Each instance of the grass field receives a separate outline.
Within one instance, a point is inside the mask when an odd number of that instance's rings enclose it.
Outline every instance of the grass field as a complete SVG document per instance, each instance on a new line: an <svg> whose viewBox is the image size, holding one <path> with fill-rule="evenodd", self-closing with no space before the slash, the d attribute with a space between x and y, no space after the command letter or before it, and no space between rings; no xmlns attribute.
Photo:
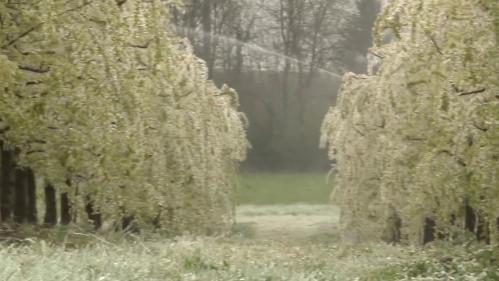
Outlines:
<svg viewBox="0 0 499 281"><path fill-rule="evenodd" d="M5 281L60 281L64 280L79 281L195 281L335 281L361 280L356 278L383 265L386 257L392 257L394 262L399 262L400 257L408 256L398 249L393 247L382 248L383 256L379 256L379 250L374 254L364 250L341 250L333 245L309 244L293 244L270 241L259 241L237 238L200 239L184 237L180 239L143 241L133 240L118 242L96 242L80 249L70 250L37 242L26 246L10 247L0 247L0 280Z"/></svg>
<svg viewBox="0 0 499 281"><path fill-rule="evenodd" d="M380 244L341 245L339 241L339 209L327 203L332 186L326 184L324 174L245 174L242 178L236 224L231 234L223 237L193 237L189 236L169 238L153 233L144 233L140 236L109 232L90 233L75 226L55 229L25 229L25 235L0 242L0 281L410 281L446 281L450 280L471 281L499 281L499 249L474 243L436 244L421 248ZM30 232L38 237L30 237Z"/></svg>
<svg viewBox="0 0 499 281"><path fill-rule="evenodd" d="M287 204L305 203L306 204L329 204L329 196L333 188L333 178L329 179L329 184L327 178L327 173L280 173L276 174L268 173L247 173L240 176L240 185L238 191L238 204L264 205Z"/></svg>
<svg viewBox="0 0 499 281"><path fill-rule="evenodd" d="M0 280L5 281L409 281L447 281L451 280L472 281L492 281L499 280L499 249L469 244L455 246L443 245L435 245L424 249L380 244L369 244L346 247L326 240L280 240L251 238L242 233L236 233L229 237L207 238L188 237L169 238L151 236L147 237L97 236L89 234L83 236L86 242L69 248L66 243L82 234L68 232L68 239L54 244L36 239L25 239L14 244L0 243Z"/></svg>

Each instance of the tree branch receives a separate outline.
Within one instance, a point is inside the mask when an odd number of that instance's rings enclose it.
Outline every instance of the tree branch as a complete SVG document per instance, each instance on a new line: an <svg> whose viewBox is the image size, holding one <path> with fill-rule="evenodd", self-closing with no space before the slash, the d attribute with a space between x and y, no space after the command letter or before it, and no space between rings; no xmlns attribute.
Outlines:
<svg viewBox="0 0 499 281"><path fill-rule="evenodd" d="M143 49L147 49L149 47L150 43L153 40L150 40L145 43L143 44L136 44L128 43L127 45L130 47Z"/></svg>
<svg viewBox="0 0 499 281"><path fill-rule="evenodd" d="M485 92L486 90L486 88L481 88L483 89L473 90L475 91L463 92L458 95L460 96L464 96L476 94Z"/></svg>
<svg viewBox="0 0 499 281"><path fill-rule="evenodd" d="M430 34L428 33L430 32L425 32L428 37L431 41L437 50L438 53L442 55L444 54L442 50L438 44L437 43L433 36Z"/></svg>
<svg viewBox="0 0 499 281"><path fill-rule="evenodd" d="M37 68L32 66L26 65L18 65L18 67L19 69L27 71L41 74L46 73L50 71L50 68Z"/></svg>
<svg viewBox="0 0 499 281"><path fill-rule="evenodd" d="M10 126L6 125L5 127L0 128L0 134L2 134L10 130Z"/></svg>
<svg viewBox="0 0 499 281"><path fill-rule="evenodd" d="M36 150L31 150L26 152L26 155L28 155L36 153L44 153L45 151L46 150L38 149L34 149Z"/></svg>
<svg viewBox="0 0 499 281"><path fill-rule="evenodd" d="M455 84L451 84L452 87L457 94L458 92L458 96L464 96L476 94L482 93L486 91L487 89L488 88L483 88L475 90L465 92L464 90L458 88Z"/></svg>
<svg viewBox="0 0 499 281"><path fill-rule="evenodd" d="M356 132L363 137L365 137L365 133L364 133L355 126L357 125L353 125L352 127L354 130Z"/></svg>
<svg viewBox="0 0 499 281"><path fill-rule="evenodd" d="M11 40L6 44L2 46L2 48L6 48L6 47L10 46L15 43L19 40L28 35L35 30L40 27L45 23L43 22L32 27L19 35Z"/></svg>
<svg viewBox="0 0 499 281"><path fill-rule="evenodd" d="M117 5L120 7L128 1L126 0L115 0Z"/></svg>
<svg viewBox="0 0 499 281"><path fill-rule="evenodd" d="M378 58L382 59L386 58L383 56L378 54L371 50L369 50L368 53L373 55L374 56Z"/></svg>
<svg viewBox="0 0 499 281"><path fill-rule="evenodd" d="M487 132L489 129L479 125L474 122L472 125L477 129L484 132Z"/></svg>
<svg viewBox="0 0 499 281"><path fill-rule="evenodd" d="M47 22L43 21L33 26L24 32L14 38L1 47L1 48L5 48L10 46L12 45L35 30L39 28L44 24ZM81 5L64 11L56 15L56 17L62 16L63 15L67 13L75 11L87 6L93 2L93 0L89 0L87 1L86 1Z"/></svg>

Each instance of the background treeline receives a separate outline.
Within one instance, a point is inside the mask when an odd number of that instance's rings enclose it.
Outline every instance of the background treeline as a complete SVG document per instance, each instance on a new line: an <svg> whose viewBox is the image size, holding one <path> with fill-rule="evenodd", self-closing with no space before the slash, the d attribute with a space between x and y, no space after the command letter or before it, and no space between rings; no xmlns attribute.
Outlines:
<svg viewBox="0 0 499 281"><path fill-rule="evenodd" d="M238 100L236 93L227 87L220 89L207 80L207 69L203 61L193 55L190 45L165 30L169 20L167 4L160 0L146 1L135 0L121 1L73 1L44 0L40 1L1 1L0 6L0 109L2 152L0 182L1 222L37 223L36 194L44 194L46 208L44 222L48 224L68 223L78 217L84 222L89 218L98 226L101 220L133 221L140 226L154 226L172 233L185 232L209 233L227 230L233 221L234 179L238 161L245 158L246 145L243 118L237 110ZM44 192L36 192L35 187L44 187Z"/></svg>
<svg viewBox="0 0 499 281"><path fill-rule="evenodd" d="M399 0L390 2L377 22L375 44L369 75L346 75L337 107L331 109L323 123L323 145L328 145L330 158L338 162L338 185L333 196L342 209L342 227L346 237L364 240L408 241L414 244L426 243L438 239L445 239L463 241L471 237L494 244L499 243L499 79L499 50L497 46L499 30L499 3L495 1L478 1L458 0L454 1L432 0L418 1Z"/></svg>
<svg viewBox="0 0 499 281"><path fill-rule="evenodd" d="M251 125L247 134L252 147L243 166L246 170L285 170L289 171L306 170L326 171L329 165L324 153L317 148L320 132L320 123L329 106L335 102L341 74L348 70L364 73L367 67L366 54L371 42L371 30L380 5L377 0L264 0L187 0L183 5L172 10L172 23L178 33L188 38L193 44L195 53L206 61L210 77L219 84L226 83L237 89L241 99L241 108L247 115Z"/></svg>

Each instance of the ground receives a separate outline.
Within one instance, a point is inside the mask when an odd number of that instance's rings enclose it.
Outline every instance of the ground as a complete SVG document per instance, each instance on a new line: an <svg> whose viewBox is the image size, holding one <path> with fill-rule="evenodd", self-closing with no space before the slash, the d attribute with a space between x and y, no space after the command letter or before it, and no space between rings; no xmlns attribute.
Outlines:
<svg viewBox="0 0 499 281"><path fill-rule="evenodd" d="M240 206L237 211L237 227L244 229L245 227L253 239L277 241L305 241L328 237L333 239L338 237L338 230L339 210L335 207L331 205L313 205L298 204L294 205L274 205L266 206L244 205Z"/></svg>
<svg viewBox="0 0 499 281"><path fill-rule="evenodd" d="M279 190L267 190L273 186L263 184L264 189L247 183L262 180L253 174L250 179L245 179L247 188L253 189L249 197L240 196L242 204L237 209L237 222L232 233L222 237L196 237L188 236L168 238L158 234L146 233L140 236L131 234L127 235L109 232L93 233L84 232L76 227L55 229L43 237L20 237L0 242L0 281L133 281L348 281L435 280L490 281L499 280L499 249L470 243L456 245L448 244L436 244L423 248L377 244L344 245L339 242L338 223L339 210L328 203L324 195L327 185L308 185L307 203L299 203L302 195L288 194L280 198L268 198L268 194L280 194L286 183L298 190L296 175L282 175L271 180ZM311 177L319 181L322 176L316 175Z"/></svg>
<svg viewBox="0 0 499 281"><path fill-rule="evenodd" d="M168 239L158 236L151 235L147 238L136 236L125 237L102 233L98 235L81 233L73 229L67 231L57 246L35 238L20 239L14 246L0 247L0 280L101 280L176 280L180 281L189 280L209 281L214 280L234 281L253 280L269 281L274 280L350 280L349 272L362 272L373 265L366 267L360 263L356 264L346 259L341 262L350 266L345 266L333 261L338 260L338 254L354 257L352 250L340 249L337 244L337 209L329 205L294 204L265 206L243 205L238 208L237 215L238 221L231 235L223 237L180 237ZM394 248L393 255L399 251ZM352 266L358 268L352 271Z"/></svg>
<svg viewBox="0 0 499 281"><path fill-rule="evenodd" d="M110 233L91 234L72 229L59 230L52 239L26 238L0 243L0 281L60 281L64 280L77 281L89 280L108 281L195 281L360 281L377 280L381 281L400 280L499 280L499 262L497 249L469 244L457 246L445 245L436 245L425 249L381 244L368 244L343 246L338 242L337 221L337 209L327 205L297 205L252 206L244 205L238 208L238 222L231 235L222 237L195 237L187 236L172 238L151 234L141 236Z"/></svg>

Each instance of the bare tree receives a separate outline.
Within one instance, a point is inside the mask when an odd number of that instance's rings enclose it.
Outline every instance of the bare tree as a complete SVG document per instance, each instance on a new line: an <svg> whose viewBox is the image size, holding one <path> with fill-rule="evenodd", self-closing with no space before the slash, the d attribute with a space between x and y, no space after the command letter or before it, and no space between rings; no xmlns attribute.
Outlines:
<svg viewBox="0 0 499 281"><path fill-rule="evenodd" d="M344 0L220 0L201 1L188 0L183 11L175 10L173 22L180 34L189 38L193 45L196 53L205 60L210 71L210 78L219 83L228 83L241 92L242 105L251 120L250 137L254 142L263 143L275 150L283 150L278 154L287 155L292 150L299 150L305 137L310 140L310 149L315 149L318 137L318 128L313 132L316 136L310 137L309 123L320 124L320 117L309 121L312 109L316 104L313 87L320 80L330 80L328 97L321 96L325 103L330 103L335 94L335 88L339 81L338 76L330 73L341 73L345 70L344 52L339 50L344 49L350 37L348 30L358 17L356 2ZM259 146L254 146L253 151L259 150Z"/></svg>

